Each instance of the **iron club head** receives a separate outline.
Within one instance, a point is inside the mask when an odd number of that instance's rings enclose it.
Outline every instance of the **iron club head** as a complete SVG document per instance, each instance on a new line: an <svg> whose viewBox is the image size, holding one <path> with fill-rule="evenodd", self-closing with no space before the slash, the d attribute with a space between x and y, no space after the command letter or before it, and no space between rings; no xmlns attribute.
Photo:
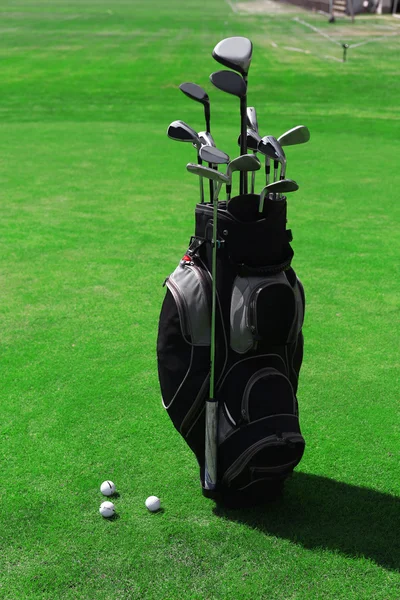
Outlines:
<svg viewBox="0 0 400 600"><path fill-rule="evenodd" d="M310 133L307 127L302 125L299 125L289 130L283 134L278 138L278 142L283 146L287 146L300 144L308 142L310 138Z"/></svg>
<svg viewBox="0 0 400 600"><path fill-rule="evenodd" d="M264 201L267 194L272 193L276 194L287 193L295 191L299 189L298 184L294 181L290 179L284 179L271 183L264 187L260 194L259 209L259 213L263 212L264 205Z"/></svg>

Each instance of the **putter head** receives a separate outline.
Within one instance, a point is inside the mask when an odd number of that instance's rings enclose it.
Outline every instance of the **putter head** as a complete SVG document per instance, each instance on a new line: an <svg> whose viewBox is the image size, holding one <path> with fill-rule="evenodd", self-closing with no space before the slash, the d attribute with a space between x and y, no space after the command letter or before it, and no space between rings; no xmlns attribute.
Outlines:
<svg viewBox="0 0 400 600"><path fill-rule="evenodd" d="M221 64L239 73L243 76L246 77L248 73L252 57L252 42L248 39L244 37L229 37L219 42L215 47L212 53L212 57Z"/></svg>
<svg viewBox="0 0 400 600"><path fill-rule="evenodd" d="M202 144L202 145L211 146L215 147L215 143L211 133L204 131L198 132L198 136Z"/></svg>
<svg viewBox="0 0 400 600"><path fill-rule="evenodd" d="M308 142L310 138L310 133L307 127L302 125L299 125L289 130L283 134L278 138L278 142L283 146L287 146L300 144Z"/></svg>
<svg viewBox="0 0 400 600"><path fill-rule="evenodd" d="M261 138L258 133L248 128L247 131L247 148L252 151L257 153L258 149L258 145L261 140ZM241 146L241 135L239 135L238 140L238 145Z"/></svg>
<svg viewBox="0 0 400 600"><path fill-rule="evenodd" d="M192 163L188 163L186 167L188 171L199 176L207 178L222 184L222 183L227 184L229 183L230 179L227 175L216 170L205 166Z"/></svg>
<svg viewBox="0 0 400 600"><path fill-rule="evenodd" d="M200 158L206 162L212 164L228 164L230 159L228 155L220 150L212 146L202 146L199 152Z"/></svg>
<svg viewBox="0 0 400 600"><path fill-rule="evenodd" d="M286 159L285 154L280 144L276 138L272 136L264 136L260 141L258 147L258 151L268 157L283 163Z"/></svg>
<svg viewBox="0 0 400 600"><path fill-rule="evenodd" d="M253 131L257 133L258 133L258 122L257 118L256 109L253 107L247 107L246 115L247 117L247 127Z"/></svg>
<svg viewBox="0 0 400 600"><path fill-rule="evenodd" d="M260 162L256 156L251 154L246 154L237 157L231 161L228 165L227 170L227 176L230 177L233 172L238 171L254 171L259 170L261 166Z"/></svg>
<svg viewBox="0 0 400 600"><path fill-rule="evenodd" d="M210 79L213 85L222 91L236 96L240 98L244 98L247 93L247 86L245 82L242 77L236 73L229 71L222 70L213 73L210 75Z"/></svg>
<svg viewBox="0 0 400 600"><path fill-rule="evenodd" d="M177 141L188 142L192 142L195 147L199 149L201 146L201 142L198 136L197 132L184 122L180 120L178 120L171 123L168 128L167 133L168 137L172 139Z"/></svg>

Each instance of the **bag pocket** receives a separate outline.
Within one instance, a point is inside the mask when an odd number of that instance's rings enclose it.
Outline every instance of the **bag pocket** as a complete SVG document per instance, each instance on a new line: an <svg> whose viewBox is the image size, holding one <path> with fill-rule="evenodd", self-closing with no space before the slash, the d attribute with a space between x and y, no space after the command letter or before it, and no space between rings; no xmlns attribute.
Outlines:
<svg viewBox="0 0 400 600"><path fill-rule="evenodd" d="M264 346L284 346L295 341L301 329L304 317L304 302L299 283L296 277L287 276L285 272L260 276L250 275L245 277L237 276L234 281L231 298L230 323L230 343L232 350L240 354L244 354L252 350L256 350L261 340ZM295 273L290 268L290 273Z"/></svg>
<svg viewBox="0 0 400 600"><path fill-rule="evenodd" d="M219 422L219 469L222 485L237 490L261 481L273 481L283 479L289 475L301 459L304 451L305 443L300 430L296 396L288 376L287 368L281 356L270 354L244 358L231 367L221 384L218 395L220 403Z"/></svg>
<svg viewBox="0 0 400 600"><path fill-rule="evenodd" d="M210 329L211 281L207 271L195 257L185 257L166 281L167 292L162 307L159 322L157 345L158 371L163 404L176 428L186 440L197 456L204 447L204 424L201 415L204 410L204 401L207 393L210 365Z"/></svg>

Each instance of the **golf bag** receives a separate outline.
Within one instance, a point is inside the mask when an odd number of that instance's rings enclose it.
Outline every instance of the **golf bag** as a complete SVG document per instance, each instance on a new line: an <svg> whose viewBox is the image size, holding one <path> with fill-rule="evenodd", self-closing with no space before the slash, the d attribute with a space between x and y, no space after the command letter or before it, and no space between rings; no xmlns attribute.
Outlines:
<svg viewBox="0 0 400 600"><path fill-rule="evenodd" d="M205 454L205 407L210 387L210 332L212 279L211 275L213 214L213 204L198 203L195 212L195 233L185 254L174 271L165 281L166 293L160 315L157 347L159 379L164 406L174 425L196 456L200 469L200 478L204 495L226 503L249 504L262 502L282 489L283 483L302 458L305 445L300 429L297 396L298 378L303 356L303 341L302 328L305 304L303 287L291 266L293 251L290 245L292 238L290 230L286 230L286 198L267 197L263 214L258 212L259 195L249 194L218 202L216 287L217 293L215 356L215 397L218 408L217 443L217 488L211 491L206 489L204 478Z"/></svg>

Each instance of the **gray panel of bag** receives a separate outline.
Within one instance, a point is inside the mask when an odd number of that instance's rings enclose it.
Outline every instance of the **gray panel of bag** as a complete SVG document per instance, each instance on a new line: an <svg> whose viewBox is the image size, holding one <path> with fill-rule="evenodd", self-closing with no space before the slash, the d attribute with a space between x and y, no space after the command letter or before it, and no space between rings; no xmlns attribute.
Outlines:
<svg viewBox="0 0 400 600"><path fill-rule="evenodd" d="M181 263L170 276L166 281L166 285L173 295L178 308L182 334L188 343L197 346L209 346L211 341L210 324L210 310L209 306L210 288L210 284L206 279L204 273L194 265L186 263Z"/></svg>
<svg viewBox="0 0 400 600"><path fill-rule="evenodd" d="M244 354L255 348L256 340L255 340L252 310L256 302L257 296L260 291L273 286L286 286L294 296L295 306L292 324L286 343L293 341L299 333L303 324L304 314L304 309L301 294L299 289L298 280L294 287L291 286L284 272L280 272L269 276L251 276L243 277L237 276L233 285L231 300L230 321L230 343L232 350L240 354Z"/></svg>

